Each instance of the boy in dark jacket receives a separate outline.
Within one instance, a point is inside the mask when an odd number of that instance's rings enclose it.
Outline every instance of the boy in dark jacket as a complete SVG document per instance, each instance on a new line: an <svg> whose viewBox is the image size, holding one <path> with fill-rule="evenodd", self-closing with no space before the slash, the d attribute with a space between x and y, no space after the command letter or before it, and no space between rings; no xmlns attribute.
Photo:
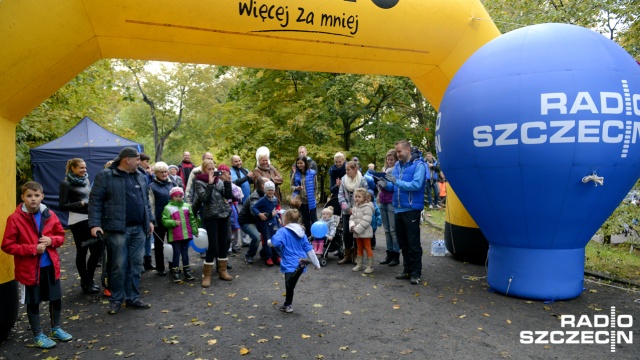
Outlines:
<svg viewBox="0 0 640 360"><path fill-rule="evenodd" d="M23 202L7 220L6 227L1 247L3 251L14 256L15 268L15 278L20 283L23 303L26 304L28 319L35 338L35 345L40 348L47 349L55 347L56 343L42 332L39 316L40 301L49 301L51 324L51 337L64 342L72 340L72 336L60 328L61 304L60 265L59 257L56 249L64 243L64 230L56 215L41 203L44 196L42 187L38 182L30 181L21 186Z"/></svg>

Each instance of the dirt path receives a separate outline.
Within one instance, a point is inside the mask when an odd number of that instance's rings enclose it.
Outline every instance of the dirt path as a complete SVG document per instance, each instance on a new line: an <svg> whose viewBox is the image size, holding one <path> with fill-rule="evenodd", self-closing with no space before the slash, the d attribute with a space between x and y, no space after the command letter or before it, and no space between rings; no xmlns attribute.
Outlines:
<svg viewBox="0 0 640 360"><path fill-rule="evenodd" d="M502 359L599 359L603 358L640 359L640 293L586 281L584 293L577 299L549 304L507 297L488 291L485 267L461 263L449 257L433 257L429 255L431 241L443 237L440 233L424 225L422 233L424 255L423 283L415 286L393 277L402 268L377 265L371 276L351 272L351 266L337 266L337 258L331 258L327 266L318 271L309 270L302 277L296 289L293 314L283 314L275 308L282 303L284 290L283 278L276 267L269 268L258 262L248 266L241 256L232 258L234 282L225 282L215 279L211 288L204 290L196 283L173 284L169 277L161 277L152 272L143 274L144 299L152 303L150 310L124 309L119 315L106 315L108 305L106 299L81 294L74 268L75 247L69 241L61 250L63 274L63 328L74 336L73 342L63 343L46 353L31 347L32 337L23 307L15 330L10 339L0 345L0 359L46 358L53 359L235 359ZM613 305L617 313L632 316L633 344L617 344L613 354L608 344L577 345L561 344L520 344L520 331L564 331L558 318L559 314L584 315L608 315ZM378 240L376 264L384 255L384 243ZM198 256L191 254L199 277L202 263ZM250 351L241 357L243 349ZM384 238L379 229L378 239Z"/></svg>

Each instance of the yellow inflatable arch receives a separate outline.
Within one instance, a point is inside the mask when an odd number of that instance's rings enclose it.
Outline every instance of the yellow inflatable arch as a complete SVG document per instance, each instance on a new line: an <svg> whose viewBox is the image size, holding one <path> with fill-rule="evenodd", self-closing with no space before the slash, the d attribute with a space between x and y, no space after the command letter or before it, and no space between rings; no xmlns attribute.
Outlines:
<svg viewBox="0 0 640 360"><path fill-rule="evenodd" d="M76 0L54 1L21 0L0 2L0 142L6 145L0 149L0 163L7 173L1 178L5 189L15 189L15 125L29 112L84 69L101 58L121 58L311 71L405 76L411 78L432 105L438 108L445 89L457 70L474 51L499 34L479 0L179 0ZM0 230L4 232L4 220L14 209L14 196L10 190L0 193ZM11 258L0 252L0 284L13 278Z"/></svg>

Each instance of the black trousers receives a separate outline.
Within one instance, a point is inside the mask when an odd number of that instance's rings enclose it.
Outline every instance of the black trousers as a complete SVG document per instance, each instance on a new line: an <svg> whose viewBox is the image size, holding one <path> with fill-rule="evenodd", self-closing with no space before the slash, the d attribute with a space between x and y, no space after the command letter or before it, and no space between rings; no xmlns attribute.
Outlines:
<svg viewBox="0 0 640 360"><path fill-rule="evenodd" d="M165 272L164 245L163 239L167 233L167 229L159 223L154 229L154 251L155 263L156 271L161 272Z"/></svg>
<svg viewBox="0 0 640 360"><path fill-rule="evenodd" d="M207 232L209 245L206 254L205 262L209 263L213 262L215 258L222 259L227 258L227 252L229 244L229 233L230 229L229 222L229 217L224 218L220 218L204 219L204 226Z"/></svg>
<svg viewBox="0 0 640 360"><path fill-rule="evenodd" d="M305 229L305 233L309 238L311 235L311 225L317 221L317 213L316 208L310 210L308 204L301 204L300 209L299 209L302 217L303 223Z"/></svg>
<svg viewBox="0 0 640 360"><path fill-rule="evenodd" d="M420 277L422 268L422 249L420 241L420 211L415 210L396 213L396 233L398 241L403 257L404 272L409 274L413 277Z"/></svg>
<svg viewBox="0 0 640 360"><path fill-rule="evenodd" d="M74 241L76 248L76 259L75 257L76 266L82 282L93 281L94 276L97 265L101 257L102 251L101 243L97 242L87 247L83 247L82 244L92 238L88 224L88 220L83 221L68 226L73 234ZM89 257L87 260L87 253L89 253Z"/></svg>

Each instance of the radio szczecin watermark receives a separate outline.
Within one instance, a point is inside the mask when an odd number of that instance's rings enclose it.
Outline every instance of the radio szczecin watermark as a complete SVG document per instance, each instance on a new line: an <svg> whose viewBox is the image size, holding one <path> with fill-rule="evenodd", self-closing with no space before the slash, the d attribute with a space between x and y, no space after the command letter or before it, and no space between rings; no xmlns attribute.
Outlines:
<svg viewBox="0 0 640 360"><path fill-rule="evenodd" d="M609 344L612 352L616 352L616 344L624 343L629 344L633 344L633 332L631 329L633 325L633 316L624 314L616 315L615 306L611 306L611 315L594 315L591 317L584 315L577 317L573 315L560 315L561 327L570 329L572 330L536 331L520 331L520 343L525 344Z"/></svg>

